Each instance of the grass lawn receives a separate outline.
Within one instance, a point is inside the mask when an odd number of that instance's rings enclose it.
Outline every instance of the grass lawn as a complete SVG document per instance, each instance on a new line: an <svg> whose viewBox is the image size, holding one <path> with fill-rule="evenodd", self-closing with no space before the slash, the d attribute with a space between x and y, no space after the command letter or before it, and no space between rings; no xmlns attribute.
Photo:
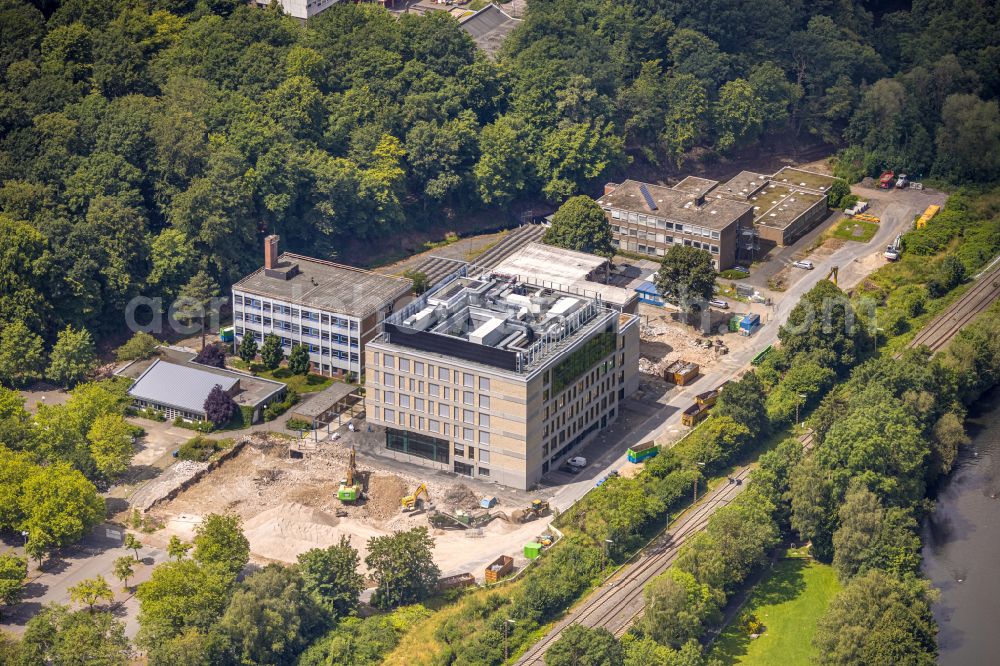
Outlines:
<svg viewBox="0 0 1000 666"><path fill-rule="evenodd" d="M806 666L814 661L814 651L811 643L817 621L840 588L834 568L808 558L799 556L778 560L769 576L754 589L743 610L754 613L766 628L761 636L752 641L734 622L725 629L713 647L711 657L718 659L724 664L744 664L755 666L778 664L785 666Z"/></svg>
<svg viewBox="0 0 1000 666"><path fill-rule="evenodd" d="M856 220L849 218L844 218L834 227L830 235L835 238L850 241L866 243L870 241L877 232L880 225L862 220Z"/></svg>
<svg viewBox="0 0 1000 666"><path fill-rule="evenodd" d="M240 358L227 358L227 363L239 369L252 372L257 376L281 382L301 394L321 391L329 387L335 380L331 378L313 374L303 375L295 375L286 367L280 367L274 370L268 370L260 363L246 364Z"/></svg>

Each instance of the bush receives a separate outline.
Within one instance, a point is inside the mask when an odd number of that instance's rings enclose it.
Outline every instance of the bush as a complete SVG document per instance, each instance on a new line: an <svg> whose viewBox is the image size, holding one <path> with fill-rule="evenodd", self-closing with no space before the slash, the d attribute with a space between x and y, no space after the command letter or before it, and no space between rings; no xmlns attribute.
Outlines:
<svg viewBox="0 0 1000 666"><path fill-rule="evenodd" d="M117 349L115 353L117 361L127 361L147 359L156 353L156 348L159 343L154 337L147 333L143 332L137 332L131 339Z"/></svg>
<svg viewBox="0 0 1000 666"><path fill-rule="evenodd" d="M312 424L303 420L291 418L286 421L285 427L287 429L295 431L312 430Z"/></svg>
<svg viewBox="0 0 1000 666"><path fill-rule="evenodd" d="M219 344L209 344L204 347L193 360L194 362L212 367L221 368L225 368L226 348Z"/></svg>
<svg viewBox="0 0 1000 666"><path fill-rule="evenodd" d="M740 270L732 269L727 269L727 270L720 272L719 276L722 278L734 280L744 279L744 278L748 277L749 273Z"/></svg>
<svg viewBox="0 0 1000 666"><path fill-rule="evenodd" d="M738 626L748 635L758 635L763 632L764 627L763 623L751 612L748 611L741 614L739 619Z"/></svg>
<svg viewBox="0 0 1000 666"><path fill-rule="evenodd" d="M208 433L213 431L215 427L210 421L188 421L181 417L176 417L173 422L173 425L203 433Z"/></svg>
<svg viewBox="0 0 1000 666"><path fill-rule="evenodd" d="M188 460L200 462L204 462L208 460L216 453L232 445L232 440L217 440L208 438L198 435L185 442L180 448L178 452L177 457L182 460Z"/></svg>
<svg viewBox="0 0 1000 666"><path fill-rule="evenodd" d="M299 395L294 389L288 388L284 401L272 403L265 408L263 415L264 421L268 422L273 420L282 414L299 401Z"/></svg>
<svg viewBox="0 0 1000 666"><path fill-rule="evenodd" d="M166 422L166 415L161 411L146 407L140 410L135 410L135 415L144 418L155 421L162 422Z"/></svg>

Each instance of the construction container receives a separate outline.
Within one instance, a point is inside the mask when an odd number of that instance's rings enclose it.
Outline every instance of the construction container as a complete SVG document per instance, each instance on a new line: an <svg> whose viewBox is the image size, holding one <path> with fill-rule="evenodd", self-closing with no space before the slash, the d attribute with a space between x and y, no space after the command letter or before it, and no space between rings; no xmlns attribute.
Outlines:
<svg viewBox="0 0 1000 666"><path fill-rule="evenodd" d="M739 334L746 336L751 336L760 327L761 323L760 316L752 313L744 316L739 325Z"/></svg>
<svg viewBox="0 0 1000 666"><path fill-rule="evenodd" d="M512 557L506 555L502 555L485 568L485 581L488 583L495 583L512 572L514 565L514 561Z"/></svg>
<svg viewBox="0 0 1000 666"><path fill-rule="evenodd" d="M536 542L530 542L524 545L524 555L528 560L533 560L539 557L543 548L541 544Z"/></svg>
<svg viewBox="0 0 1000 666"><path fill-rule="evenodd" d="M480 500L480 507L486 509L492 509L497 503L497 498L492 496L488 497L485 497Z"/></svg>
<svg viewBox="0 0 1000 666"><path fill-rule="evenodd" d="M693 427L708 416L709 408L701 406L698 402L696 402L686 408L682 414L682 423L687 426Z"/></svg>
<svg viewBox="0 0 1000 666"><path fill-rule="evenodd" d="M659 453L659 447L652 442L646 442L627 449L627 460L632 463L637 463L655 456Z"/></svg>
<svg viewBox="0 0 1000 666"><path fill-rule="evenodd" d="M221 328L219 333L221 341L229 343L233 342L235 338L234 330L233 326Z"/></svg>
<svg viewBox="0 0 1000 666"><path fill-rule="evenodd" d="M752 358L751 364L755 366L759 366L770 353L773 349L773 345L769 345Z"/></svg>
<svg viewBox="0 0 1000 666"><path fill-rule="evenodd" d="M463 573L455 575L441 578L437 581L436 588L439 591L445 591L451 589L462 588L475 585L475 577L470 573Z"/></svg>
<svg viewBox="0 0 1000 666"><path fill-rule="evenodd" d="M672 363L665 368L663 372L663 379L668 382L673 383L679 386L683 386L693 380L698 374L700 369L698 364L680 359Z"/></svg>

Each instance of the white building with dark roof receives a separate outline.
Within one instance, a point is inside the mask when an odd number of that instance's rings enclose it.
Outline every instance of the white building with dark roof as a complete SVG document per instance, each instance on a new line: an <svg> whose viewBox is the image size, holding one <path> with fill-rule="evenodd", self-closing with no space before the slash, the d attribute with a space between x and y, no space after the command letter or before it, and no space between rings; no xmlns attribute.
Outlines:
<svg viewBox="0 0 1000 666"><path fill-rule="evenodd" d="M290 253L278 253L278 235L265 238L265 265L232 286L234 322L237 347L244 335L253 335L260 345L267 334L278 335L287 356L294 344L307 345L313 372L327 376L360 375L364 366L363 346L376 335L380 323L399 302L407 299L412 289L412 281Z"/></svg>

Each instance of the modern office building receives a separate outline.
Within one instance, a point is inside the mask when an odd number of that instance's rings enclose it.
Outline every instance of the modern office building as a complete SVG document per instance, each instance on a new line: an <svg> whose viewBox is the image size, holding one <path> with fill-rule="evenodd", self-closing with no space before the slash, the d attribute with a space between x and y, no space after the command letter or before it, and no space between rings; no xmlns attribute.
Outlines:
<svg viewBox="0 0 1000 666"><path fill-rule="evenodd" d="M602 305L601 300L554 288L535 285L496 273L469 274L465 266L383 321L383 333L366 346L366 411L369 421L386 427L385 454L413 463L526 490L576 452L587 440L618 417L623 399L638 387L639 323L637 317Z"/></svg>
<svg viewBox="0 0 1000 666"><path fill-rule="evenodd" d="M749 204L723 198L713 198L707 194L715 182L689 176L672 188L629 180L620 184L610 183L605 186L605 194L598 201L609 218L616 246L623 251L661 258L673 244L691 246L711 252L716 270L724 270L735 265L737 258L737 241L741 227L753 228L753 207Z"/></svg>
<svg viewBox="0 0 1000 666"><path fill-rule="evenodd" d="M237 347L244 335L254 335L259 344L268 333L278 335L287 355L293 344L303 344L309 348L313 372L329 376L361 375L364 365L364 345L377 334L379 324L398 305L407 300L412 288L411 281L295 254L278 252L278 235L266 237L264 266L232 286L232 303Z"/></svg>

